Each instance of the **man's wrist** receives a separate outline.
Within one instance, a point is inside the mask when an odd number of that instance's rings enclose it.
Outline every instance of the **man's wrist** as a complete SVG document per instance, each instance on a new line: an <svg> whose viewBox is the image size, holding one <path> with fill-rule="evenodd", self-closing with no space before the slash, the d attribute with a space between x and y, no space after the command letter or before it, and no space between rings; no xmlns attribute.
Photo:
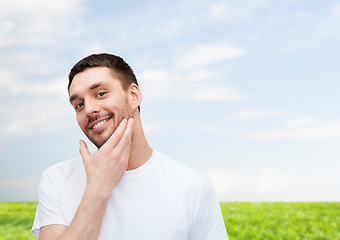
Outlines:
<svg viewBox="0 0 340 240"><path fill-rule="evenodd" d="M111 192L107 190L103 189L99 189L99 187L97 186L90 186L88 185L85 190L83 198L87 200L90 204L98 204L99 206L101 205L105 207L111 195Z"/></svg>

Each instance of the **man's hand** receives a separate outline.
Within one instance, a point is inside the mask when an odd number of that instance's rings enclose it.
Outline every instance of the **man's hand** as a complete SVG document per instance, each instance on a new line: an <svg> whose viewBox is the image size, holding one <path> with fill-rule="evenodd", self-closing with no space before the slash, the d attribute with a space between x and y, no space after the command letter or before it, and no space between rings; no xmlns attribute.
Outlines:
<svg viewBox="0 0 340 240"><path fill-rule="evenodd" d="M131 140L133 132L133 120L131 117L129 120L123 119L115 131L105 143L99 149L93 156L89 151L86 144L83 140L80 140L80 151L85 167L87 178L87 189L98 197L104 199L110 196L114 188L119 182L127 169L130 155Z"/></svg>
<svg viewBox="0 0 340 240"><path fill-rule="evenodd" d="M80 140L80 151L84 164L87 176L87 185L82 200L72 221L69 227L58 224L48 225L41 228L39 239L44 240L67 239L97 239L108 200L114 188L119 182L124 173L127 169L130 155L131 140L133 132L133 124L134 120L131 118L128 120L124 119L120 124L115 131L100 149L96 153L92 155L89 151L85 142Z"/></svg>

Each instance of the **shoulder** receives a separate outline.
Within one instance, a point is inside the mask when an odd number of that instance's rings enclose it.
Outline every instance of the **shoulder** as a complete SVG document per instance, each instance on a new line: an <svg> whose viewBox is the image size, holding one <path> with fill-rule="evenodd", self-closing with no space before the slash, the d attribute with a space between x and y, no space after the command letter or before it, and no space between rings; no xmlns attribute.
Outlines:
<svg viewBox="0 0 340 240"><path fill-rule="evenodd" d="M190 166L171 157L163 153L159 152L155 150L154 153L155 157L163 166L165 168L170 171L175 171L180 175L186 176L186 178L192 177L195 180L209 181L208 177L206 176L202 173Z"/></svg>
<svg viewBox="0 0 340 240"><path fill-rule="evenodd" d="M83 163L81 158L80 157L76 157L68 160L57 163L45 169L42 174L42 179L47 178L56 178L60 180L63 178L66 178L72 175L81 173L84 169Z"/></svg>
<svg viewBox="0 0 340 240"><path fill-rule="evenodd" d="M179 184L184 187L195 188L199 188L203 194L208 191L212 184L211 180L205 175L199 171L188 165L172 158L167 155L157 151L155 151L155 155L165 174L169 175L173 181Z"/></svg>

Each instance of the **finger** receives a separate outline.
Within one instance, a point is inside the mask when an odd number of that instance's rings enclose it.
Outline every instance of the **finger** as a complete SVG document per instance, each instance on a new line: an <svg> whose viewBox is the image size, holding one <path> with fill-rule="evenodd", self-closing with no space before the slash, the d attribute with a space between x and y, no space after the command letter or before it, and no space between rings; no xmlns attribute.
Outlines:
<svg viewBox="0 0 340 240"><path fill-rule="evenodd" d="M82 140L80 140L79 143L80 144L79 151L83 160L83 162L90 157L91 157L91 155L90 151L89 151L86 143Z"/></svg>
<svg viewBox="0 0 340 240"><path fill-rule="evenodd" d="M128 122L127 128L126 129L123 135L115 148L115 150L119 152L123 152L123 151L129 142L131 142L132 135L134 127L133 129L134 118L130 118Z"/></svg>
<svg viewBox="0 0 340 240"><path fill-rule="evenodd" d="M123 135L125 130L126 130L127 124L127 120L125 119L123 119L120 123L119 125L114 132L109 138L102 146L100 149L101 149L104 151L109 149L113 149L117 144L120 140Z"/></svg>

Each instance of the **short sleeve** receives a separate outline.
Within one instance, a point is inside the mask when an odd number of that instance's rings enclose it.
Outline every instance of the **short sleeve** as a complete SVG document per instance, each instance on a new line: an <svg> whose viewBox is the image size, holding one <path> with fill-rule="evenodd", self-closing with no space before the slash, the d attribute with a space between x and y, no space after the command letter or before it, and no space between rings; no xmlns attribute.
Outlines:
<svg viewBox="0 0 340 240"><path fill-rule="evenodd" d="M202 197L200 206L199 211L194 221L189 237L190 240L227 240L228 238L221 210L217 196L216 192L212 184L211 184L206 193Z"/></svg>
<svg viewBox="0 0 340 240"><path fill-rule="evenodd" d="M58 183L57 178L53 177L53 172L47 170L46 169L43 173L40 180L38 204L34 221L31 232L32 232L32 235L38 238L39 236L40 228L47 225L55 224L59 224L66 225L65 219L62 213L61 207L60 194L60 188Z"/></svg>

